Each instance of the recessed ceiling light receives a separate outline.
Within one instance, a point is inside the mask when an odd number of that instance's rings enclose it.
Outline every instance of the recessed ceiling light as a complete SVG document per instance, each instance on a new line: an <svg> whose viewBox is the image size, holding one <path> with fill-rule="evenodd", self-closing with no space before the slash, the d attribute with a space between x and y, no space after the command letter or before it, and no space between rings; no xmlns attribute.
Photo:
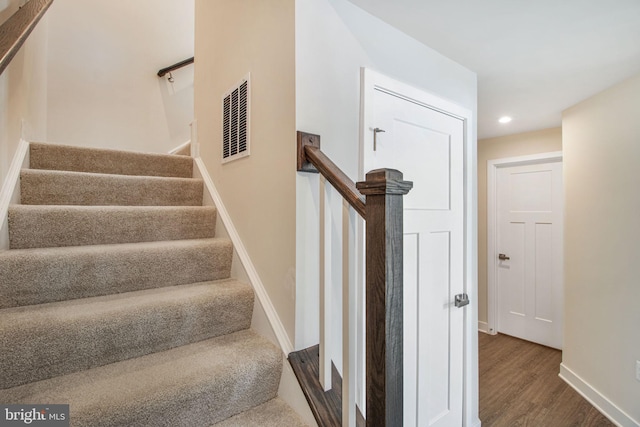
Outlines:
<svg viewBox="0 0 640 427"><path fill-rule="evenodd" d="M504 124L508 123L512 121L512 118L508 116L504 116L499 119L500 124L501 123Z"/></svg>

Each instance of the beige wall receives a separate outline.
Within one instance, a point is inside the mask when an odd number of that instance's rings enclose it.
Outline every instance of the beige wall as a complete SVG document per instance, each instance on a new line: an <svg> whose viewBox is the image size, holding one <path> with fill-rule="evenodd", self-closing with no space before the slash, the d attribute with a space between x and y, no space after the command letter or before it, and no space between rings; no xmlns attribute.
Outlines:
<svg viewBox="0 0 640 427"><path fill-rule="evenodd" d="M88 0L61 0L53 2L49 12L47 141L66 144L156 152L167 152L190 139L189 125L193 118L193 67L189 66L173 73L174 84L156 75L159 69L193 56L194 38L194 1L154 0L116 1Z"/></svg>
<svg viewBox="0 0 640 427"><path fill-rule="evenodd" d="M45 15L0 77L0 189L5 184L10 165L15 155L21 137L28 139L42 139L46 132L46 93L47 81L46 64L48 16ZM14 0L5 4L4 9L0 10L0 21L4 22L16 11L22 2ZM8 248L8 236L6 226L6 218L2 218L0 226L0 248ZM5 191L10 191L8 186Z"/></svg>
<svg viewBox="0 0 640 427"><path fill-rule="evenodd" d="M562 150L562 133L561 128L550 129L482 140L478 140L478 294L479 298L478 305L478 321L487 323L487 184L487 161L491 160L535 154Z"/></svg>
<svg viewBox="0 0 640 427"><path fill-rule="evenodd" d="M3 183L22 134L27 138L36 138L44 136L46 128L46 64L48 15L44 16L0 77L0 185ZM0 12L0 19L5 20L16 10L21 2L17 0L11 2ZM23 132L23 119L25 128Z"/></svg>
<svg viewBox="0 0 640 427"><path fill-rule="evenodd" d="M632 418L640 426L640 381L635 379L635 364L640 358L640 197L638 173L640 164L640 74L563 112L565 207L565 340L562 364Z"/></svg>
<svg viewBox="0 0 640 427"><path fill-rule="evenodd" d="M294 339L295 297L295 161L296 157L295 120L295 55L294 0L196 0L196 26L195 113L198 124L198 139L201 155L276 310L292 343ZM221 165L221 100L223 93L245 76L247 72L251 72L251 156Z"/></svg>

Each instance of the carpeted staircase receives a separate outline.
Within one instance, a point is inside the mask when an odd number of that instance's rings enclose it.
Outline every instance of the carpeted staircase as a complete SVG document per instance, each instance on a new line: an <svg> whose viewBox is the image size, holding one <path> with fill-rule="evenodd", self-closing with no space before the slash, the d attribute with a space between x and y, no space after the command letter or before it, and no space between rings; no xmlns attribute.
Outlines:
<svg viewBox="0 0 640 427"><path fill-rule="evenodd" d="M0 401L4 404L70 404L71 426L301 426L305 425L277 395L283 360L281 351L269 341L250 330L254 298L252 287L229 278L233 248L229 240L215 237L216 209L203 205L203 182L192 177L192 159L186 156L145 154L42 144L30 144L30 169L21 172L21 204L9 208L10 249L0 253Z"/></svg>

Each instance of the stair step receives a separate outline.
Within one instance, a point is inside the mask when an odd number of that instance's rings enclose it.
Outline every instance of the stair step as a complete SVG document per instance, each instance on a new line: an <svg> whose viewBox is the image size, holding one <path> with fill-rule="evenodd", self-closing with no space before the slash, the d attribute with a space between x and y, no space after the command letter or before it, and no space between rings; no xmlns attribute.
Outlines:
<svg viewBox="0 0 640 427"><path fill-rule="evenodd" d="M118 293L222 279L229 277L233 250L231 240L224 238L203 239L83 246L5 250L0 253L0 308L37 304Z"/></svg>
<svg viewBox="0 0 640 427"><path fill-rule="evenodd" d="M283 401L279 398L275 398L263 404L216 424L210 427L307 427L307 424L303 422L297 414Z"/></svg>
<svg viewBox="0 0 640 427"><path fill-rule="evenodd" d="M249 330L236 333L117 363L0 391L0 401L15 403L51 402L69 403L73 427L141 426L205 427L273 399L277 393L282 367L282 354L273 344Z"/></svg>
<svg viewBox="0 0 640 427"><path fill-rule="evenodd" d="M202 205L203 193L203 183L201 179L136 176L30 169L23 169L20 178L21 203L29 205L91 205L194 206Z"/></svg>
<svg viewBox="0 0 640 427"><path fill-rule="evenodd" d="M215 236L216 211L214 207L188 206L182 207L148 206L84 206L10 205L8 219L11 249L18 249L51 247L92 245L154 241L208 238Z"/></svg>
<svg viewBox="0 0 640 427"><path fill-rule="evenodd" d="M245 329L250 326L254 299L252 288L233 280L224 280L169 287L98 297L0 310L0 340L3 349L0 361L0 385L10 387L96 367L168 349Z"/></svg>
<svg viewBox="0 0 640 427"><path fill-rule="evenodd" d="M109 174L157 176L191 178L193 173L193 161L191 157L164 154L146 153L90 148L62 145L30 143L30 169L64 170L69 171L102 173Z"/></svg>
<svg viewBox="0 0 640 427"><path fill-rule="evenodd" d="M0 253L0 402L23 404L37 402L70 404L71 423L74 427L157 426L219 427L242 426L305 426L298 416L276 396L282 371L283 354L274 344L250 330L255 296L251 287L230 278L233 248L228 238L215 238L217 210L203 205L203 180L193 178L193 158L181 155L151 154L35 143L30 144L30 169L21 170L21 204L8 207L9 250Z"/></svg>

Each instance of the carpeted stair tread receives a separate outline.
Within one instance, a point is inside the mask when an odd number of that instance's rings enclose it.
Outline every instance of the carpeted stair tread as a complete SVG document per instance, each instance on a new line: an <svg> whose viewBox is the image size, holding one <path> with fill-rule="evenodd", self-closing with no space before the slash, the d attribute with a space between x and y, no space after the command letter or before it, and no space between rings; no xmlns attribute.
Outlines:
<svg viewBox="0 0 640 427"><path fill-rule="evenodd" d="M193 159L186 156L136 152L90 148L62 145L35 143L30 143L30 169L64 170L69 171L103 173L109 174L130 175L161 176L191 178L193 171Z"/></svg>
<svg viewBox="0 0 640 427"><path fill-rule="evenodd" d="M282 367L282 354L273 344L249 330L236 333L117 363L0 391L0 401L15 403L47 402L52 403L69 403L73 427L153 426L190 427L209 426L236 414L273 399L277 393Z"/></svg>
<svg viewBox="0 0 640 427"><path fill-rule="evenodd" d="M196 206L70 206L48 205L10 205L8 217L10 244L10 249L20 249L42 247L75 246L186 239L209 238L215 236L216 209L212 207Z"/></svg>
<svg viewBox="0 0 640 427"><path fill-rule="evenodd" d="M0 310L0 346L3 350L0 362L0 384L6 388L137 357L245 329L250 326L254 299L252 288L233 280L223 280L147 290L120 294Z"/></svg>
<svg viewBox="0 0 640 427"><path fill-rule="evenodd" d="M21 203L28 205L92 205L195 206L202 205L203 193L203 183L201 179L187 178L175 178L121 175L30 169L22 169L20 179Z"/></svg>
<svg viewBox="0 0 640 427"><path fill-rule="evenodd" d="M253 287L230 278L233 248L229 238L215 238L217 212L214 206L203 206L203 180L193 178L193 160L190 156L154 154L34 143L30 144L30 169L21 171L21 204L8 207L9 250L0 252L0 402L17 404L68 403L73 427L165 426L169 427L292 426L306 425L284 402L276 398L282 372L283 356L279 347L250 330L254 304Z"/></svg>
<svg viewBox="0 0 640 427"><path fill-rule="evenodd" d="M298 415L283 401L279 398L275 398L267 402L221 422L210 427L307 427L308 425L302 421Z"/></svg>
<svg viewBox="0 0 640 427"><path fill-rule="evenodd" d="M202 239L65 247L21 249L0 251L0 308L37 304L125 292L228 278L230 274L233 248L230 240L225 238Z"/></svg>

